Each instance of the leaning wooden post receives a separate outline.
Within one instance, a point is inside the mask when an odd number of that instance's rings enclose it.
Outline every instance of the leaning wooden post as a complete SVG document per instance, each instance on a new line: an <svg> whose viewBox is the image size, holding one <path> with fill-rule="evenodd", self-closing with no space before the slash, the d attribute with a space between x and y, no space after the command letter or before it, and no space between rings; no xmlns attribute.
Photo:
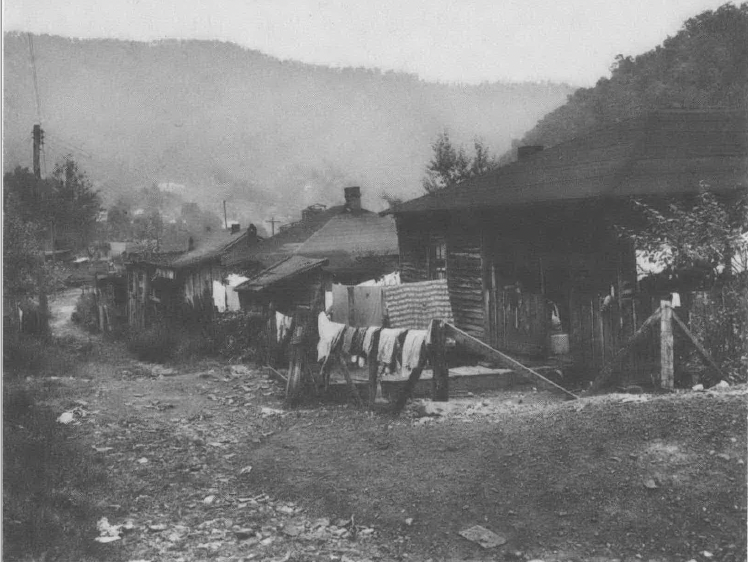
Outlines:
<svg viewBox="0 0 748 562"><path fill-rule="evenodd" d="M372 335L372 346L367 358L369 378L369 403L370 407L374 405L376 400L378 377L378 369L379 367L377 359L379 343L380 333L378 330Z"/></svg>
<svg viewBox="0 0 748 562"><path fill-rule="evenodd" d="M433 320L431 327L431 339L430 354L433 371L432 384L432 399L435 401L448 401L449 396L448 377L449 374L446 362L445 343L446 345L446 333L440 320Z"/></svg>
<svg viewBox="0 0 748 562"><path fill-rule="evenodd" d="M402 411L406 404L420 378L422 372L425 364L425 354L422 354L418 364L411 373L409 378L401 392L392 410L393 414L397 415Z"/></svg>
<svg viewBox="0 0 748 562"><path fill-rule="evenodd" d="M661 362L660 379L660 387L671 391L674 387L674 343L672 325L673 321L672 316L672 309L670 301L661 300L661 310L660 325L661 329L660 342L660 358Z"/></svg>

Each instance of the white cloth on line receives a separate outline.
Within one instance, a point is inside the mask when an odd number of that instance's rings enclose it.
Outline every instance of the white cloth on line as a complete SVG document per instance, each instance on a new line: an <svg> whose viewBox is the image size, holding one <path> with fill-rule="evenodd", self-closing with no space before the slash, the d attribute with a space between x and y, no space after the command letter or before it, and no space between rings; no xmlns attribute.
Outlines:
<svg viewBox="0 0 748 562"><path fill-rule="evenodd" d="M373 336L382 328L376 327L368 327L365 334L362 345L363 351L367 358L371 353L373 345Z"/></svg>
<svg viewBox="0 0 748 562"><path fill-rule="evenodd" d="M402 364L402 369L401 374L409 376L412 370L416 368L420 362L424 347L424 344L428 333L427 330L409 330L405 338L403 345L401 366Z"/></svg>
<svg viewBox="0 0 748 562"><path fill-rule="evenodd" d="M379 345L377 359L380 362L390 366L395 361L396 357L395 356L398 338L407 330L403 329L397 328L392 329L388 328L383 328L380 333Z"/></svg>
<svg viewBox="0 0 748 562"><path fill-rule="evenodd" d="M276 311L276 320L277 340L278 342L282 341L287 331L290 330L292 322L292 317L288 316Z"/></svg>
<svg viewBox="0 0 748 562"><path fill-rule="evenodd" d="M331 322L324 312L320 312L318 319L318 330L320 338L317 349L318 351L318 361L322 361L327 358L341 340L346 324Z"/></svg>

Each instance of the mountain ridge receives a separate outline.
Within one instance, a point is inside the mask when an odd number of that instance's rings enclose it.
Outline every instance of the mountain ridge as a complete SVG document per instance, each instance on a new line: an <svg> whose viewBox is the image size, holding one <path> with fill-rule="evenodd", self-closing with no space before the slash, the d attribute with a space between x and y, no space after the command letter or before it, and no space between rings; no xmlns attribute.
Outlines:
<svg viewBox="0 0 748 562"><path fill-rule="evenodd" d="M431 154L431 144L439 132L447 128L456 142L469 144L475 136L482 138L495 154L501 154L545 114L562 104L573 89L566 84L501 82L466 85L424 81L413 74L350 67L335 68L281 59L225 41L167 39L153 42L77 39L33 34L48 174L55 160L70 151L110 203L134 189L160 183L183 184L185 197L217 211L226 199L235 216L259 222L271 213L295 221L301 208L313 203L339 204L343 185L361 185L366 207L382 208L379 194L384 190L406 198L420 194L420 178ZM5 87L4 163L6 171L18 165L30 166L30 130L37 117L27 34L4 33Z"/></svg>

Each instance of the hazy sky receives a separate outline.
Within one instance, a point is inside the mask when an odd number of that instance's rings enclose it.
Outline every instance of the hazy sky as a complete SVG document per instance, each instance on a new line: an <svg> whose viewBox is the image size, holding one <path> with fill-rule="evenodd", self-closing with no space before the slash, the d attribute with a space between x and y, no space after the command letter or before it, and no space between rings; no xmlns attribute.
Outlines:
<svg viewBox="0 0 748 562"><path fill-rule="evenodd" d="M84 38L106 37L141 40L188 38L227 40L277 57L333 66L364 66L413 72L428 80L475 82L501 80L561 80L577 85L590 85L607 71L617 53L635 55L652 48L677 31L685 19L723 4L725 0L293 0L4 0L4 27L5 31L26 31Z"/></svg>

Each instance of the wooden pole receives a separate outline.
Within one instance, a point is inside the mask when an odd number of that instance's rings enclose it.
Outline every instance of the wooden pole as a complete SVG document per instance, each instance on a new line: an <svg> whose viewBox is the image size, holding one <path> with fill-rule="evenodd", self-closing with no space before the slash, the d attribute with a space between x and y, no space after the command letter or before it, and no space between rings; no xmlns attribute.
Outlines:
<svg viewBox="0 0 748 562"><path fill-rule="evenodd" d="M372 346L367 358L369 378L369 403L370 407L374 405L376 400L378 376L378 365L377 358L379 343L380 332L376 331L372 336Z"/></svg>
<svg viewBox="0 0 748 562"><path fill-rule="evenodd" d="M677 315L673 310L672 316L676 323L686 335L702 357L717 373L721 379L725 379L726 377L719 367L706 350L681 319Z"/></svg>
<svg viewBox="0 0 748 562"><path fill-rule="evenodd" d="M660 324L661 329L660 340L660 387L671 391L674 387L674 344L672 326L673 322L672 317L672 308L669 301L662 300L660 308L661 309Z"/></svg>
<svg viewBox="0 0 748 562"><path fill-rule="evenodd" d="M418 365L413 370L405 386L399 396L393 408L393 413L396 415L401 412L421 376L425 362L426 357L423 353Z"/></svg>
<svg viewBox="0 0 748 562"><path fill-rule="evenodd" d="M457 342L462 344L469 349L474 352L496 361L520 373L541 379L548 384L560 390L567 395L574 399L580 398L571 392L510 357L450 324L445 323L444 326L446 332L454 338Z"/></svg>
<svg viewBox="0 0 748 562"><path fill-rule="evenodd" d="M449 397L449 387L448 380L449 372L447 366L445 353L446 335L443 324L440 320L433 320L432 324L430 356L433 370L432 385L432 399L435 401L448 401Z"/></svg>
<svg viewBox="0 0 748 562"><path fill-rule="evenodd" d="M338 354L339 362L341 366L343 374L350 391L354 398L358 406L363 406L363 402L353 381L348 368L344 354Z"/></svg>

